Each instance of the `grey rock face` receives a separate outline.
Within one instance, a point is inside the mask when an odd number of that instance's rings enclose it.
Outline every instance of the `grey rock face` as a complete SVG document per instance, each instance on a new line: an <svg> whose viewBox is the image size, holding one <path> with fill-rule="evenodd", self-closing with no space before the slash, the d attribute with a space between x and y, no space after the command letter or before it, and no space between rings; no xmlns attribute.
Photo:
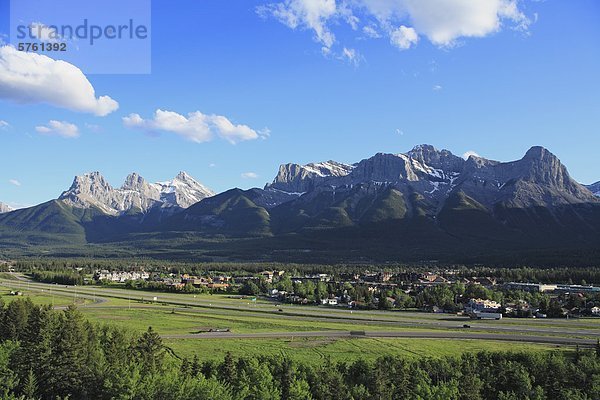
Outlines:
<svg viewBox="0 0 600 400"><path fill-rule="evenodd" d="M5 204L0 202L0 214L3 213L5 213L13 211L13 208Z"/></svg>
<svg viewBox="0 0 600 400"><path fill-rule="evenodd" d="M382 188L391 187L406 195L416 195L432 206L430 210L440 209L446 200L455 193L462 192L490 210L497 204L502 204L508 207L524 207L539 206L550 207L568 204L597 203L597 199L584 187L571 178L566 168L554 154L541 147L532 147L521 160L510 162L500 162L474 156L466 160L454 155L449 150L438 150L429 145L419 145L407 153L399 154L380 153L344 169L342 174L307 172L306 166L294 164L281 165L278 175L270 186L289 192L297 191L306 192L332 187L338 191L358 185L375 184Z"/></svg>
<svg viewBox="0 0 600 400"><path fill-rule="evenodd" d="M61 194L59 198L69 205L80 208L88 208L95 207L108 214L116 214L125 209L124 200L122 194L115 190L105 179L99 172L93 172L80 176L76 176L69 190Z"/></svg>
<svg viewBox="0 0 600 400"><path fill-rule="evenodd" d="M535 206L543 206L547 207L596 201L585 188L570 177L566 168L554 154L541 147L532 147L522 159L512 162L502 163L471 157L457 182L456 190L461 190L468 195L488 207L495 203L501 202L510 207L515 207L519 208Z"/></svg>
<svg viewBox="0 0 600 400"><path fill-rule="evenodd" d="M318 163L313 163L305 165L293 164L285 164L280 166L279 171L273 182L265 187L279 190L290 193L303 193L311 190L330 177L340 177L348 175L354 169L354 165L349 165L332 161Z"/></svg>
<svg viewBox="0 0 600 400"><path fill-rule="evenodd" d="M80 208L96 208L109 215L118 215L132 210L145 212L154 207L177 207L186 208L204 198L212 196L214 192L197 182L190 176L183 172L178 175L172 181L157 183L150 183L136 173L129 174L122 187L117 189L112 187L99 172L94 172L75 177L70 189L62 194L59 199L72 206Z"/></svg>

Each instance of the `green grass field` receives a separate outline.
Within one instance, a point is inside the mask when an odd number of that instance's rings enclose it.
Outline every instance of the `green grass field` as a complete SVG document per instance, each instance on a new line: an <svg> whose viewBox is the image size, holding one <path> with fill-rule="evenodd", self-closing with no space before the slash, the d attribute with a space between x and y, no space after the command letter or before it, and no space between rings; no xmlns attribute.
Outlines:
<svg viewBox="0 0 600 400"><path fill-rule="evenodd" d="M139 304L133 304L131 310L118 308L112 309L108 307L96 308L89 307L80 309L92 321L116 323L138 331L144 331L151 325L159 334L189 334L210 329L229 329L235 333L284 332L325 330L372 330L419 330L415 328L409 328L396 325L365 321L356 323L338 322L336 320L324 321L313 320L309 317L299 317L280 315L256 314L234 311L222 311L214 312L202 310L196 311L179 311L173 312L173 308L168 306L156 306L149 309L139 308Z"/></svg>
<svg viewBox="0 0 600 400"><path fill-rule="evenodd" d="M221 360L228 351L237 356L267 355L288 357L302 362L319 362L328 356L335 361L355 360L360 358L373 359L386 355L409 357L440 357L484 350L497 351L550 351L557 346L497 341L411 338L330 338L323 337L266 339L262 338L202 338L201 333L210 329L228 329L234 333L303 332L308 331L421 331L462 329L465 319L449 314L442 315L412 312L350 311L346 309L309 306L282 305L266 300L252 301L248 298L225 295L191 295L122 290L111 287L82 287L48 286L9 281L3 281L0 287L0 296L6 303L18 297L9 295L11 288L20 290L37 304L53 303L57 307L67 306L77 299L82 313L92 322L118 325L140 333L152 326L161 335L186 335L199 333L201 337L181 339L165 339L165 343L180 357L192 357L196 355L202 360ZM531 320L494 320L499 327L521 325L529 327L541 327L546 326L593 329L599 326L597 320L564 321L560 320ZM470 321L472 331L477 331L479 324L490 324L490 321ZM83 303L82 294L89 298ZM191 303L183 306L181 301Z"/></svg>
<svg viewBox="0 0 600 400"><path fill-rule="evenodd" d="M13 289L4 286L0 286L0 297L5 304L7 304L18 298L28 297L32 300L34 304L44 305L45 304L51 304L57 307L64 307L74 303L81 306L89 302L81 298L77 298L72 295L54 295L47 293L30 290L20 290L24 294L21 296L16 296L10 294Z"/></svg>
<svg viewBox="0 0 600 400"><path fill-rule="evenodd" d="M299 338L295 339L178 339L165 340L165 344L173 349L178 356L191 358L196 354L199 359L204 361L208 360L221 361L228 351L237 356L280 356L307 363L321 363L327 356L333 361L349 361L359 359L373 360L386 355L413 358L428 357L458 356L464 353L486 350L491 351L550 351L556 348L552 346L523 343L511 343L495 341L460 340L419 339L405 338L398 339L355 338L341 339L319 338Z"/></svg>

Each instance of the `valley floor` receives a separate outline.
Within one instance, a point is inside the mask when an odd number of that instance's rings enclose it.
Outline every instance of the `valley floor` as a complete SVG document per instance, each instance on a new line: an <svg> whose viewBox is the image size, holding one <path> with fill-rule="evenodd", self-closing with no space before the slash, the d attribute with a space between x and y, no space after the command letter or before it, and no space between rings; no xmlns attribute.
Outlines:
<svg viewBox="0 0 600 400"><path fill-rule="evenodd" d="M0 294L4 302L20 297L9 293L20 292L39 304L52 304L59 309L75 302L88 319L96 322L113 324L141 332L152 326L179 357L192 357L196 355L202 360L221 360L228 351L235 356L254 355L280 355L308 362L316 362L328 357L335 360L375 359L383 355L399 355L407 357L439 357L483 350L530 351L570 350L576 346L593 346L600 337L600 319L557 320L547 319L505 319L498 321L476 321L457 315L394 311L362 311L311 306L283 305L259 299L255 302L242 296L173 294L88 286L69 286L46 284L29 281L22 276L16 275L11 279L0 278Z"/></svg>

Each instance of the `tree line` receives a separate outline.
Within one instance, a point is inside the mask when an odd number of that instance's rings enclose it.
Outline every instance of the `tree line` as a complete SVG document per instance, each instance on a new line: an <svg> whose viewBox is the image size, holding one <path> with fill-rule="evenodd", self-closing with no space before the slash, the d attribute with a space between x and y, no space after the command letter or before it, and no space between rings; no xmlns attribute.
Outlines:
<svg viewBox="0 0 600 400"><path fill-rule="evenodd" d="M78 272L74 270L42 271L38 270L32 272L31 275L32 278L37 281L47 283L54 283L64 285L84 285L84 276Z"/></svg>

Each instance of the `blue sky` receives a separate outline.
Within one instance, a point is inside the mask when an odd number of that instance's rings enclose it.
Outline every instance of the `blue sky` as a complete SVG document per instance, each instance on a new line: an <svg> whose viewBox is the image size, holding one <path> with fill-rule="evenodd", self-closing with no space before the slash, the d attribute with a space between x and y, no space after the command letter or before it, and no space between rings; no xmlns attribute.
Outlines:
<svg viewBox="0 0 600 400"><path fill-rule="evenodd" d="M544 145L560 157L575 178L584 184L600 180L599 134L600 112L600 3L594 0L534 1L489 0L493 3L509 3L518 8L499 17L500 26L487 31L469 21L442 21L456 25L439 27L426 13L436 9L421 9L384 18L367 8L326 0L320 0L326 6L336 6L336 15L320 14L316 19L304 18L309 14L293 14L301 2L318 4L318 0L232 0L225 3L221 0L153 0L152 5L152 73L139 75L86 74L98 96L110 96L119 106L104 116L93 110L57 101L18 103L15 92L0 88L0 119L9 125L0 128L0 201L15 205L31 205L54 198L69 187L74 175L99 170L116 187L134 170L150 181L168 180L183 169L214 190L260 186L273 178L280 163L332 160L355 162L379 152L406 152L419 143L428 143L461 155L469 150L500 161L519 159L532 145ZM197 117L211 128L205 136L177 134L152 119L157 108L182 115L198 112ZM74 138L46 134L35 127L57 128L48 125L51 120L77 125L78 133ZM0 33L9 33L8 0L0 0ZM227 131L215 116L225 117L235 131ZM382 37L372 39L362 29L371 27ZM126 125L122 118L136 114L141 118ZM452 35L445 28L467 33ZM257 178L241 177L251 171ZM471 28L484 30L479 33L468 33ZM350 14L358 20L346 20Z"/></svg>

